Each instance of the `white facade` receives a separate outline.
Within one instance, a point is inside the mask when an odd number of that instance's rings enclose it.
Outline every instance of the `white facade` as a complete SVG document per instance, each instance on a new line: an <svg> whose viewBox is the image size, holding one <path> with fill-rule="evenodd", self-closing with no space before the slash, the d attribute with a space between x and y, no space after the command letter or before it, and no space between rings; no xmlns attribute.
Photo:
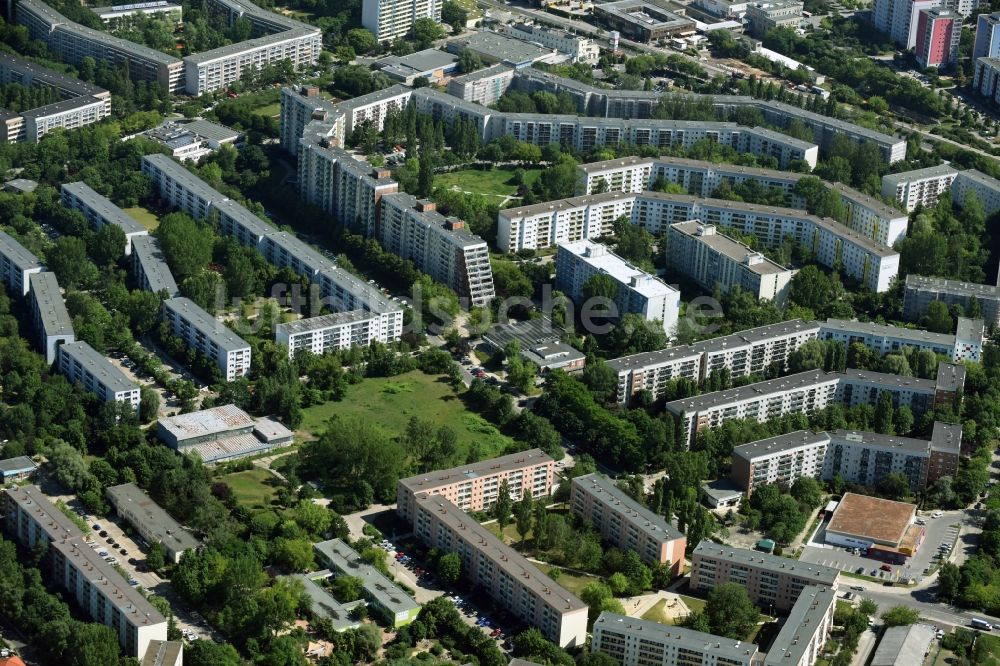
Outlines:
<svg viewBox="0 0 1000 666"><path fill-rule="evenodd" d="M402 111L410 101L414 89L398 84L391 87L344 101L337 105L337 110L345 114L343 130L348 137L354 129L363 122L370 121L377 131L381 131L386 117L390 111Z"/></svg>
<svg viewBox="0 0 1000 666"><path fill-rule="evenodd" d="M29 278L31 274L41 272L43 267L38 258L12 237L0 230L0 279L13 296L27 296L29 289Z"/></svg>
<svg viewBox="0 0 1000 666"><path fill-rule="evenodd" d="M468 102L476 103L485 106L490 106L496 103L503 94L508 90L514 77L514 69L502 64L495 64L489 67L479 71L455 77L448 82L448 94Z"/></svg>
<svg viewBox="0 0 1000 666"><path fill-rule="evenodd" d="M695 663L704 666L753 666L757 661L758 649L755 644L713 635L677 626L671 626L603 611L594 623L591 650L605 654L622 666L688 666Z"/></svg>
<svg viewBox="0 0 1000 666"><path fill-rule="evenodd" d="M407 36L416 20L422 18L429 18L440 24L442 4L441 0L364 0L362 6L362 26L372 32L380 43L389 43Z"/></svg>
<svg viewBox="0 0 1000 666"><path fill-rule="evenodd" d="M170 325L173 335L181 339L189 346L215 362L220 371L221 376L227 381L233 381L249 373L251 362L251 349L249 345L230 330L221 322L198 306L192 300L182 297L177 297L163 301L163 315L166 322Z"/></svg>
<svg viewBox="0 0 1000 666"><path fill-rule="evenodd" d="M952 198L954 203L960 207L964 204L966 193L971 192L975 193L984 207L987 217L1000 210L1000 181L974 169L970 169L959 172L952 184Z"/></svg>
<svg viewBox="0 0 1000 666"><path fill-rule="evenodd" d="M917 39L917 16L921 10L942 6L942 0L876 0L872 10L872 20L877 29L887 34L893 41L904 49L913 49Z"/></svg>
<svg viewBox="0 0 1000 666"><path fill-rule="evenodd" d="M894 199L902 204L907 212L912 212L919 205L930 207L934 206L941 194L949 191L959 171L947 165L941 165L912 171L885 175L882 179L882 189L881 193L884 198Z"/></svg>
<svg viewBox="0 0 1000 666"><path fill-rule="evenodd" d="M105 224L111 224L120 228L125 236L124 255L131 255L132 242L135 237L148 235L149 231L105 197L92 189L86 183L82 182L64 183L61 187L61 201L64 207L80 211L87 219L95 230L100 230Z"/></svg>
<svg viewBox="0 0 1000 666"><path fill-rule="evenodd" d="M641 314L647 321L660 321L668 336L674 336L680 309L680 292L657 278L633 266L610 251L607 246L587 241L579 241L572 243L559 243L556 261L556 289L565 293L580 307L584 307L583 287L590 278L599 274L606 274L618 284L618 292L614 300L620 314L631 313Z"/></svg>
<svg viewBox="0 0 1000 666"><path fill-rule="evenodd" d="M995 58L1000 56L1000 12L991 14L979 14L977 18L977 24L975 32L975 41L971 59L975 62L980 58Z"/></svg>
<svg viewBox="0 0 1000 666"><path fill-rule="evenodd" d="M40 346L46 356L46 361L50 366L57 360L59 345L75 342L75 334L70 317L66 309L56 276L50 272L40 272L29 275L33 322L40 339Z"/></svg>
<svg viewBox="0 0 1000 666"><path fill-rule="evenodd" d="M288 347L289 358L293 358L299 351L307 350L316 355L321 355L330 351L348 348L354 346L368 346L372 341L387 342L391 341L386 334L385 328L379 325L379 315L356 310L347 312L321 316L278 324L275 330L276 342Z"/></svg>
<svg viewBox="0 0 1000 666"><path fill-rule="evenodd" d="M589 39L566 31L542 26L521 23L513 25L501 25L496 30L501 34L519 39L536 43L548 48L554 49L568 56L572 62L594 65L598 63L600 52L598 45Z"/></svg>
<svg viewBox="0 0 1000 666"><path fill-rule="evenodd" d="M73 384L80 384L87 391L96 395L105 402L117 401L122 402L138 410L140 402L140 388L126 376L106 358L97 352L87 342L79 341L60 345L58 349L59 370Z"/></svg>

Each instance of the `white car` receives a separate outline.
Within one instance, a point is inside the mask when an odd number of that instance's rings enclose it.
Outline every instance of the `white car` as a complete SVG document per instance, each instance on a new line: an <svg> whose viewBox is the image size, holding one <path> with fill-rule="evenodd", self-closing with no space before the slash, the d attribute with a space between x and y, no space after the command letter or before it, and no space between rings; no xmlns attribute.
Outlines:
<svg viewBox="0 0 1000 666"><path fill-rule="evenodd" d="M937 511L932 514L932 518L936 518L935 519L939 518L943 516L943 513L939 511Z"/></svg>

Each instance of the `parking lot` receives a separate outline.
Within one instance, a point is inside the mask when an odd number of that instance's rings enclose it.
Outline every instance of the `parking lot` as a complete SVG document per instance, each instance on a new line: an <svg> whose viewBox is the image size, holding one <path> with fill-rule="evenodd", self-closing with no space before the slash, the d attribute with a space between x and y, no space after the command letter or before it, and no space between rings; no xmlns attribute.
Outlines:
<svg viewBox="0 0 1000 666"><path fill-rule="evenodd" d="M879 560L851 553L847 548L825 544L825 522L817 531L804 548L800 561L819 564L847 571L890 581L894 581L904 578L913 578L919 581L931 565L937 560L939 553L950 554L956 543L963 518L962 511L942 512L941 518L934 518L927 514L917 518L924 521L925 536L916 554L904 565L887 565ZM939 550L942 545L948 547Z"/></svg>

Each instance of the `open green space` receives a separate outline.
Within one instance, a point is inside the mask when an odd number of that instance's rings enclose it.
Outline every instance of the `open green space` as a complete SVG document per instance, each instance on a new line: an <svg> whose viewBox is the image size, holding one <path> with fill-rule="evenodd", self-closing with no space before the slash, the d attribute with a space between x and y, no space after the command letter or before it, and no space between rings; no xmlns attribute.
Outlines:
<svg viewBox="0 0 1000 666"><path fill-rule="evenodd" d="M1000 666L1000 637L984 634L981 633L976 640L987 647L987 652L983 661L977 666Z"/></svg>
<svg viewBox="0 0 1000 666"><path fill-rule="evenodd" d="M683 601L688 608L690 613L699 613L703 611L706 604L705 600L685 595L679 595L681 600Z"/></svg>
<svg viewBox="0 0 1000 666"><path fill-rule="evenodd" d="M417 370L390 378L369 378L349 387L343 400L304 408L301 430L308 435L319 436L329 418L337 415L354 416L373 421L390 433L398 435L404 431L411 417L416 416L431 421L436 426L447 426L455 432L458 448L455 458L462 461L475 442L480 457L487 458L500 454L512 441L479 415L468 411L460 398L455 393L445 377L429 376Z"/></svg>
<svg viewBox="0 0 1000 666"><path fill-rule="evenodd" d="M642 614L641 619L668 625L674 624L672 619L666 612L667 600L664 599L659 601L652 607L644 613Z"/></svg>
<svg viewBox="0 0 1000 666"><path fill-rule="evenodd" d="M220 480L226 483L231 489L239 503L247 506L264 508L269 506L275 494L275 487L270 483L274 478L271 473L264 469L254 467L254 469L231 473L221 476Z"/></svg>
<svg viewBox="0 0 1000 666"><path fill-rule="evenodd" d="M138 206L124 209L126 213L132 217L149 231L153 231L159 226L159 221L156 215L144 207Z"/></svg>
<svg viewBox="0 0 1000 666"><path fill-rule="evenodd" d="M265 116L274 117L279 115L280 111L280 102L276 102L254 109L254 113Z"/></svg>
<svg viewBox="0 0 1000 666"><path fill-rule="evenodd" d="M561 569L555 580L558 584L573 594L579 596L583 589L590 583L602 580L595 576L571 573ZM538 568L548 575L551 575L552 570L558 568L545 564L538 563Z"/></svg>
<svg viewBox="0 0 1000 666"><path fill-rule="evenodd" d="M488 196L501 197L516 196L518 187L513 181L514 169L497 169L489 170L467 169L447 173L436 174L434 180L435 186L443 188ZM525 183L530 187L541 173L542 169L526 169L525 174Z"/></svg>

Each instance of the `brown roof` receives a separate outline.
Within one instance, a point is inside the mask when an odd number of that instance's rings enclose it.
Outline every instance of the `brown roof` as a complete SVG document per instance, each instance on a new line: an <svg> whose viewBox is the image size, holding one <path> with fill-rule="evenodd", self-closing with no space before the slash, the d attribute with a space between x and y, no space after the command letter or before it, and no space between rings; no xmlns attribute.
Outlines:
<svg viewBox="0 0 1000 666"><path fill-rule="evenodd" d="M826 531L871 539L876 542L896 546L901 542L916 510L915 505L851 493L845 493L838 506Z"/></svg>

